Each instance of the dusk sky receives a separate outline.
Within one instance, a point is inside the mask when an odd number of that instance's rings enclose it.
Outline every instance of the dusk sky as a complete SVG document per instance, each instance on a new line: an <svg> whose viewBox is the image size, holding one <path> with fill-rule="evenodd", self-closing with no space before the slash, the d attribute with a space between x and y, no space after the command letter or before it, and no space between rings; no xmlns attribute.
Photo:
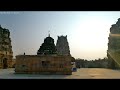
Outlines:
<svg viewBox="0 0 120 90"><path fill-rule="evenodd" d="M36 55L37 51L44 40L48 35L48 31L50 31L50 36L54 38L54 42L56 46L57 36L65 35L63 36L67 35L68 43L69 41L70 52L73 57L78 58L86 59L90 60L94 59L103 58L107 56L107 51L108 45L107 47L108 41L108 37L110 32L109 30L111 26L111 25L116 23L118 18L120 18L120 12L112 11L64 11L20 11L14 12L16 11L2 12L1 10L0 15L0 23L3 28L6 28L10 30L12 43L12 48L14 57L17 55L26 53L28 55Z"/></svg>

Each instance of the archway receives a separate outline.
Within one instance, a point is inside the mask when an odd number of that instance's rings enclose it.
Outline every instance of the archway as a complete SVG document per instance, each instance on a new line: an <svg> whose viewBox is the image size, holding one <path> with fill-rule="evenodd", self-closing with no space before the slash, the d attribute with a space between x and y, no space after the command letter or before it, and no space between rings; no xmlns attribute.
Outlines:
<svg viewBox="0 0 120 90"><path fill-rule="evenodd" d="M6 69L8 67L7 62L7 58L4 58L3 61L3 69Z"/></svg>

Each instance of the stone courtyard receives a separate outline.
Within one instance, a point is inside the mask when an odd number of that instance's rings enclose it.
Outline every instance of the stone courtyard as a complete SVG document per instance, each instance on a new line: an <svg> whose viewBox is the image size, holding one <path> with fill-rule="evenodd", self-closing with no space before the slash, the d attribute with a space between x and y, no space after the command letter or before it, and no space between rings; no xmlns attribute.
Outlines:
<svg viewBox="0 0 120 90"><path fill-rule="evenodd" d="M72 75L47 75L31 74L16 74L15 75L14 68L9 68L7 69L0 69L0 79L120 79L120 70L105 69L103 68L83 68L77 69L77 72L72 72Z"/></svg>

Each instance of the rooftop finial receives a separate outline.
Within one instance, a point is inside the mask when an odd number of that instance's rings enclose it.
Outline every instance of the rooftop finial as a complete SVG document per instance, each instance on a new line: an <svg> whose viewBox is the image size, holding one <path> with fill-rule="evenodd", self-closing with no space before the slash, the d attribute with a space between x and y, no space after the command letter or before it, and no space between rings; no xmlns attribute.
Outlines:
<svg viewBox="0 0 120 90"><path fill-rule="evenodd" d="M48 37L50 37L50 31L48 31Z"/></svg>

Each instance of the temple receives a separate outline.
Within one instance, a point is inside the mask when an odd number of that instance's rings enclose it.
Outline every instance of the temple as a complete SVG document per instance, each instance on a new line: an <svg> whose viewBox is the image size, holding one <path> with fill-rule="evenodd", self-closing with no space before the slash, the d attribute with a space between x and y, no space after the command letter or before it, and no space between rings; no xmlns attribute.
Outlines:
<svg viewBox="0 0 120 90"><path fill-rule="evenodd" d="M42 74L58 74L71 75L72 73L72 67L71 62L75 60L74 59L70 54L69 46L67 45L69 45L67 41L67 37L65 35L65 37L63 36L59 37L57 41L57 45L55 47L54 40L52 37L51 38L49 33L48 37L45 38L43 43L41 45L37 52L37 55L18 55L16 56L16 60L15 73L33 73L37 74L35 73Z"/></svg>
<svg viewBox="0 0 120 90"><path fill-rule="evenodd" d="M4 68L3 69L12 67L13 54L11 42L10 34L9 30L1 27L1 24L0 27L0 68Z"/></svg>

